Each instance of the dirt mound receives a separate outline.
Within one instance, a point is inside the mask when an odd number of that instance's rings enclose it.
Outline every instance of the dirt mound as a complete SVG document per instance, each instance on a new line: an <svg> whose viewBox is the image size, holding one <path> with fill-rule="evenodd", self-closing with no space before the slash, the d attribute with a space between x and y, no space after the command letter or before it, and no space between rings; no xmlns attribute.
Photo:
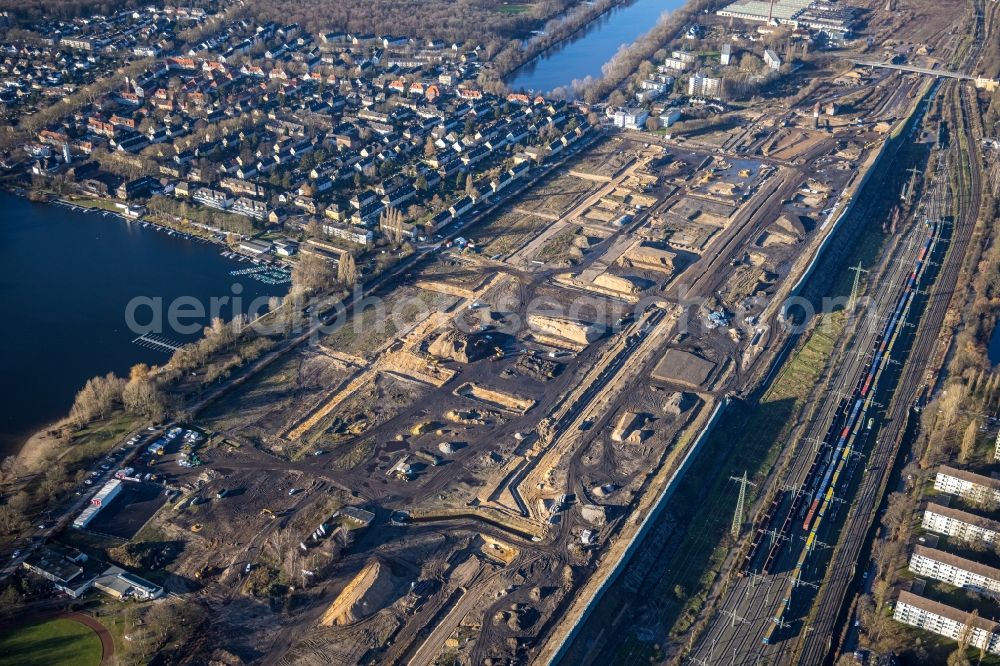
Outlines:
<svg viewBox="0 0 1000 666"><path fill-rule="evenodd" d="M593 279L594 284L609 290L625 294L638 294L641 290L641 286L628 277L612 275L607 273L602 273Z"/></svg>
<svg viewBox="0 0 1000 666"><path fill-rule="evenodd" d="M674 273L674 261L677 255L667 250L645 241L637 241L618 259L621 266L664 272L670 274Z"/></svg>
<svg viewBox="0 0 1000 666"><path fill-rule="evenodd" d="M481 401L493 406L521 414L525 413L535 405L535 400L475 384L470 382L462 385L453 391L455 395Z"/></svg>
<svg viewBox="0 0 1000 666"><path fill-rule="evenodd" d="M348 583L326 611L320 621L320 626L340 626L352 624L372 615L392 603L397 595L398 582L387 567L374 558Z"/></svg>
<svg viewBox="0 0 1000 666"><path fill-rule="evenodd" d="M447 382L458 373L454 370L435 365L433 361L426 360L410 352L402 351L386 355L385 368L389 371L413 380L439 387Z"/></svg>
<svg viewBox="0 0 1000 666"><path fill-rule="evenodd" d="M493 350L493 345L483 335L462 333L456 330L450 330L441 334L431 342L428 348L428 352L436 357L453 360L463 363L469 363L483 358Z"/></svg>
<svg viewBox="0 0 1000 666"><path fill-rule="evenodd" d="M612 441L620 443L638 441L642 440L641 429L646 421L646 415L644 414L631 411L625 411L619 418L618 422L611 435Z"/></svg>
<svg viewBox="0 0 1000 666"><path fill-rule="evenodd" d="M577 344L588 345L603 336L605 329L603 325L565 318L534 314L530 314L527 319L528 326L533 330L545 335L549 335L561 338Z"/></svg>
<svg viewBox="0 0 1000 666"><path fill-rule="evenodd" d="M666 401L663 408L665 413L675 416L679 416L683 412L689 409L696 401L695 396L682 392L674 392Z"/></svg>

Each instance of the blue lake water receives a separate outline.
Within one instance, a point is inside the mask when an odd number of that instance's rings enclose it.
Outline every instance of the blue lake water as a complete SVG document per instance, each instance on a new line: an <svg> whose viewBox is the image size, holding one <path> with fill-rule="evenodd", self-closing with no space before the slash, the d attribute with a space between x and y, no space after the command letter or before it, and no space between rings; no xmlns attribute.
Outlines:
<svg viewBox="0 0 1000 666"><path fill-rule="evenodd" d="M610 60L622 45L629 44L653 28L664 12L676 10L685 4L684 0L636 0L618 6L608 12L569 39L513 72L506 82L510 88L547 92L562 86L568 86L575 80L581 80L589 76L600 77L602 66Z"/></svg>
<svg viewBox="0 0 1000 666"><path fill-rule="evenodd" d="M233 277L229 272L253 265L222 257L218 245L184 238L112 216L71 210L60 206L33 203L20 197L0 192L0 306L5 315L0 332L0 456L16 452L28 434L66 414L78 389L91 377L111 371L124 375L134 363L161 364L168 359L167 353L132 343L137 336L126 323L126 309L133 298L162 299L164 321L168 321L167 308L181 296L205 304L206 316L191 318L195 329L208 323L210 298L232 297L238 290L244 305L256 297L283 294L288 286L267 284L245 276ZM194 340L199 333L164 330L162 336L178 343ZM136 309L134 319L140 323L151 322L153 301ZM231 300L218 311L227 320L232 317Z"/></svg>

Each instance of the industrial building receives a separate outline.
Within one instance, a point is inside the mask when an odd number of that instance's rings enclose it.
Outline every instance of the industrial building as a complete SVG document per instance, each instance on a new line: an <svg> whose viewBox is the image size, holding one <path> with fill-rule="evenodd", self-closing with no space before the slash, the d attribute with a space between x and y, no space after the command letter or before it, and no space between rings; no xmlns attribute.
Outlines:
<svg viewBox="0 0 1000 666"><path fill-rule="evenodd" d="M1000 569L995 568L936 549L917 545L914 550L909 563L909 570L916 574L944 582L957 587L965 588L994 596L1000 595Z"/></svg>
<svg viewBox="0 0 1000 666"><path fill-rule="evenodd" d="M893 613L894 619L905 624L956 640L962 635L968 625L971 630L968 638L970 646L983 649L993 654L1000 654L1000 625L987 619L977 617L953 607L927 599L907 591L901 591Z"/></svg>
<svg viewBox="0 0 1000 666"><path fill-rule="evenodd" d="M375 514L369 511L355 507L348 506L343 508L338 511L337 515L342 516L356 525L363 527L367 527L375 519Z"/></svg>
<svg viewBox="0 0 1000 666"><path fill-rule="evenodd" d="M715 12L719 16L735 18L747 21L790 26L794 28L806 28L824 33L834 40L839 40L849 35L856 20L856 10L851 7L829 4L819 4L809 0L737 0Z"/></svg>
<svg viewBox="0 0 1000 666"><path fill-rule="evenodd" d="M1000 502L1000 480L945 465L941 465L935 477L934 488L938 491L957 495L963 498L976 502Z"/></svg>
<svg viewBox="0 0 1000 666"><path fill-rule="evenodd" d="M990 545L996 543L1000 534L1000 523L974 514L933 503L929 503L925 509L922 521L922 528L937 533L960 538L967 541L980 542Z"/></svg>
<svg viewBox="0 0 1000 666"><path fill-rule="evenodd" d="M118 479L112 479L105 484L91 499L89 504L79 515L73 522L74 527L81 528L86 527L104 507L108 505L121 491L121 487L122 481Z"/></svg>

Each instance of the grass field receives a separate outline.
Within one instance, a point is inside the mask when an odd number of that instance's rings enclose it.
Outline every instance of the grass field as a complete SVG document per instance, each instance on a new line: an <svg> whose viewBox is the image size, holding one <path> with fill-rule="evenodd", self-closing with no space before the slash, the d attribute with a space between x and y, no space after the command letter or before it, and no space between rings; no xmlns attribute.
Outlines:
<svg viewBox="0 0 1000 666"><path fill-rule="evenodd" d="M523 3L509 3L498 7L496 11L502 14L514 16L523 14L529 12L533 8L533 4Z"/></svg>
<svg viewBox="0 0 1000 666"><path fill-rule="evenodd" d="M123 440L142 423L142 419L128 415L123 412L117 412L108 419L92 423L79 430L74 436L71 445L60 455L60 461L70 466L95 459L105 454L112 448Z"/></svg>
<svg viewBox="0 0 1000 666"><path fill-rule="evenodd" d="M54 619L0 634L0 666L88 666L100 664L102 656L101 641L92 629L73 621L64 619Z"/></svg>

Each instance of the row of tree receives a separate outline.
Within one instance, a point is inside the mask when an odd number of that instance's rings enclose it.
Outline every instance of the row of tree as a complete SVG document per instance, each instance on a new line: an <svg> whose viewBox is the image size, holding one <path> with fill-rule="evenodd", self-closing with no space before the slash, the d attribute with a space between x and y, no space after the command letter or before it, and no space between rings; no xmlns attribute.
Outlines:
<svg viewBox="0 0 1000 666"><path fill-rule="evenodd" d="M249 5L253 14L263 19L284 23L295 21L314 34L335 30L348 32L402 35L420 39L436 38L459 43L476 42L483 44L501 39L525 35L541 25L541 21L563 12L573 4L573 0L542 0L525 7L511 7L503 0L340 0L334 3L323 0L251 0Z"/></svg>
<svg viewBox="0 0 1000 666"><path fill-rule="evenodd" d="M82 426L96 419L106 419L115 409L122 408L129 414L158 420L165 415L167 404L164 396L151 377L148 366L140 364L133 367L128 381L111 373L90 379L77 394L70 411L70 421L77 426Z"/></svg>

